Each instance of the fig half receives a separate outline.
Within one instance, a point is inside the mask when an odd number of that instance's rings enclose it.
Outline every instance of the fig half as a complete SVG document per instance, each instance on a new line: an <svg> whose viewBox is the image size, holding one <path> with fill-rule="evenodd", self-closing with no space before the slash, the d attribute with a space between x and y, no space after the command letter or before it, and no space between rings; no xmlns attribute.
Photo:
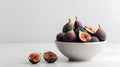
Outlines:
<svg viewBox="0 0 120 67"><path fill-rule="evenodd" d="M45 51L43 58L44 56L45 61L49 63L54 63L57 59L57 55L51 51L47 51L46 53Z"/></svg>
<svg viewBox="0 0 120 67"><path fill-rule="evenodd" d="M91 35L86 32L81 32L83 31L79 30L79 40L83 42L89 42L91 39Z"/></svg>
<svg viewBox="0 0 120 67"><path fill-rule="evenodd" d="M37 52L34 52L30 54L28 58L29 60L32 64L37 64L41 59L41 53Z"/></svg>
<svg viewBox="0 0 120 67"><path fill-rule="evenodd" d="M92 26L88 25L86 27L85 25L85 30L90 34L92 35L95 34L95 30Z"/></svg>

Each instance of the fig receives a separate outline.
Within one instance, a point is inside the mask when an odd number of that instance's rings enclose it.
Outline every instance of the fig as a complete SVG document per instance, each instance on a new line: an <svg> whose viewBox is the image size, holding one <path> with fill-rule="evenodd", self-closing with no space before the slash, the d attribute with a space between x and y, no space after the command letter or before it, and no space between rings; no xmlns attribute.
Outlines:
<svg viewBox="0 0 120 67"><path fill-rule="evenodd" d="M74 29L74 27L72 23L71 19L69 19L69 22L65 24L62 31L65 33L73 29Z"/></svg>
<svg viewBox="0 0 120 67"><path fill-rule="evenodd" d="M75 29L75 33L77 38L76 41L79 41L79 30L81 30L83 32L87 32L83 27L79 27Z"/></svg>
<svg viewBox="0 0 120 67"><path fill-rule="evenodd" d="M88 25L86 26L85 27L86 31L90 34L93 35L95 34L95 30L92 26Z"/></svg>
<svg viewBox="0 0 120 67"><path fill-rule="evenodd" d="M32 64L37 64L41 59L41 53L37 52L34 52L30 54L28 58L29 60Z"/></svg>
<svg viewBox="0 0 120 67"><path fill-rule="evenodd" d="M72 30L71 30L66 33L65 34L63 40L65 42L72 42L76 41L76 35L74 31Z"/></svg>
<svg viewBox="0 0 120 67"><path fill-rule="evenodd" d="M76 21L75 19L74 25L75 29L79 27L83 27L82 23L79 21L78 22L78 17L76 15Z"/></svg>
<svg viewBox="0 0 120 67"><path fill-rule="evenodd" d="M51 51L46 51L48 52L45 52L43 56L46 62L50 63L54 63L57 59L57 55Z"/></svg>
<svg viewBox="0 0 120 67"><path fill-rule="evenodd" d="M99 41L105 41L106 39L106 34L102 27L98 24L99 27L95 34L96 36L97 38L98 36Z"/></svg>
<svg viewBox="0 0 120 67"><path fill-rule="evenodd" d="M97 37L93 36L92 35L90 42L99 42L99 39Z"/></svg>
<svg viewBox="0 0 120 67"><path fill-rule="evenodd" d="M83 31L79 30L79 41L84 42L89 42L91 39L91 35L90 34L86 32L81 32Z"/></svg>
<svg viewBox="0 0 120 67"><path fill-rule="evenodd" d="M59 41L63 41L63 36L64 38L65 33L59 33L58 35L57 33L56 40Z"/></svg>

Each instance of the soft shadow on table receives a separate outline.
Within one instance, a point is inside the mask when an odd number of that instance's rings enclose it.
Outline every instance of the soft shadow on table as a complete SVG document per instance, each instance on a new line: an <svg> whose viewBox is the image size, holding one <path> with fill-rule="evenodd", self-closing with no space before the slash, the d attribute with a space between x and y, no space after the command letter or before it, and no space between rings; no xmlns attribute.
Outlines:
<svg viewBox="0 0 120 67"><path fill-rule="evenodd" d="M59 57L58 61L56 62L59 63L75 63L80 62L78 63L83 62L87 62L91 60L81 60L77 61L75 60L71 60L65 57Z"/></svg>
<svg viewBox="0 0 120 67"><path fill-rule="evenodd" d="M85 62L90 62L88 61L78 61L70 60L67 58L63 56L64 57L59 57L57 61L54 63L48 63L43 59L37 64L31 64L29 61L23 62L20 64L27 65L29 66L27 67L39 67L37 66L41 67L39 66L50 67L56 67L61 65L62 66L68 64L74 64L78 63L81 64Z"/></svg>

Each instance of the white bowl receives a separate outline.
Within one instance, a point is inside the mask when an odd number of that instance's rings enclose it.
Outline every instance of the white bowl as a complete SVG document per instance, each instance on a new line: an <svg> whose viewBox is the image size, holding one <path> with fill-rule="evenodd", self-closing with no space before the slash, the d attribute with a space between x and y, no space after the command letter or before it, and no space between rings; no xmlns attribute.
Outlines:
<svg viewBox="0 0 120 67"><path fill-rule="evenodd" d="M82 43L69 42L65 42L55 41L57 47L63 55L69 58L69 60L88 60L92 58L96 55L102 50L105 45L105 42L107 41L101 42L96 42Z"/></svg>

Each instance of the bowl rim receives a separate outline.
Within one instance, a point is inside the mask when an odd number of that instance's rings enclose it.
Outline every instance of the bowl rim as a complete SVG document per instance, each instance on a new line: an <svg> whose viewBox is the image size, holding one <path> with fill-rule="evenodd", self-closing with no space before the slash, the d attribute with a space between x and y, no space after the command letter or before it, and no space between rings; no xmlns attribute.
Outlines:
<svg viewBox="0 0 120 67"><path fill-rule="evenodd" d="M80 45L89 44L95 44L106 43L107 41L95 42L82 42L84 43L78 42L64 42L55 40L54 42L62 43L73 44L82 44Z"/></svg>

